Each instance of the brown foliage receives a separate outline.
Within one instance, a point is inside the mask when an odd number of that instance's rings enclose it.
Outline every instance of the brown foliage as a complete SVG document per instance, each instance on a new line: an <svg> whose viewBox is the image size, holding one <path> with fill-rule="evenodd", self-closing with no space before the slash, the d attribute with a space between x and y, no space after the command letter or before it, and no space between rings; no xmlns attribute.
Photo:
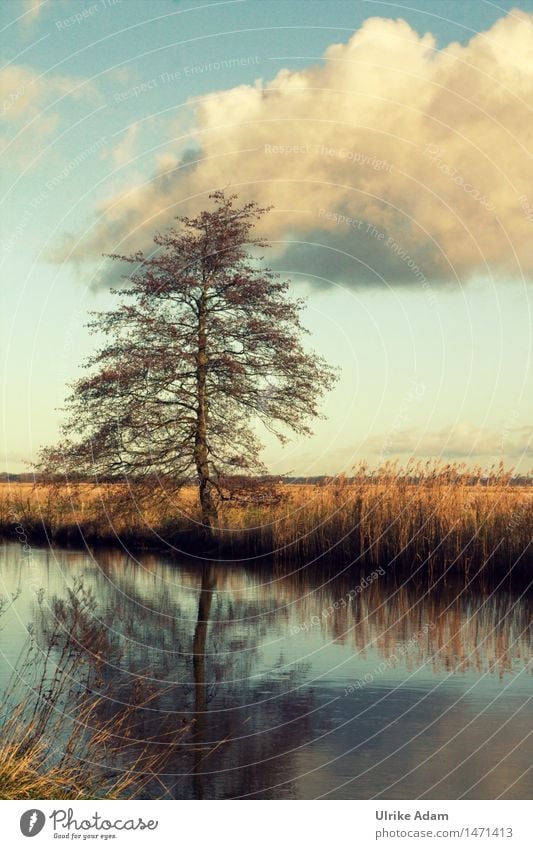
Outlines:
<svg viewBox="0 0 533 849"><path fill-rule="evenodd" d="M310 420L318 414L318 401L334 379L334 371L318 356L305 351L300 340L304 331L300 319L303 301L290 298L288 283L260 265L257 249L266 245L252 234L254 223L267 211L252 203L237 207L235 198L216 191L211 197L215 207L193 218L179 217L177 227L155 235L155 252L111 258L134 266L115 309L94 314L90 327L106 340L86 364L89 374L76 382L67 401L68 417L64 426L64 442L41 452L40 471L71 481L82 475L99 482L111 479L141 484L160 478L175 491L188 482L197 482L203 523L209 529L217 525L217 502L232 495L236 479L265 474L259 456L261 446L253 428L258 421L283 441L288 431L307 435ZM246 487L240 486L241 502Z"/></svg>

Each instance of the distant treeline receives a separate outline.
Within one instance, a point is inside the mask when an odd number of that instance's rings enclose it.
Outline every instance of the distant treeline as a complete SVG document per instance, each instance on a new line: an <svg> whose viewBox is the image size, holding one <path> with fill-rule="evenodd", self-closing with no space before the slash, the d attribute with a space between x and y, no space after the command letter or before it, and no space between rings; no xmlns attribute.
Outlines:
<svg viewBox="0 0 533 849"><path fill-rule="evenodd" d="M337 477L324 475L314 476L264 476L255 479L249 478L262 484L271 483L294 485L307 485L322 486L334 484L336 480L341 480L345 483L360 483L365 480L369 483L378 481L385 475L381 468L373 473L369 472L364 475L359 474L352 476L341 475ZM58 483L57 478L53 481L44 475L33 473L0 473L0 483ZM120 477L104 476L96 480L87 476L79 476L69 479L71 483L103 484L132 483L141 483L146 482L146 478L136 478L132 476L127 479ZM457 475L457 479L464 483L470 483L474 485L491 485L498 473L483 472L477 470L465 471ZM509 477L507 485L512 486L533 486L533 475L517 475ZM406 474L401 477L406 483L415 485L425 482L426 478L424 474ZM197 483L196 479L192 478L183 485L193 485Z"/></svg>

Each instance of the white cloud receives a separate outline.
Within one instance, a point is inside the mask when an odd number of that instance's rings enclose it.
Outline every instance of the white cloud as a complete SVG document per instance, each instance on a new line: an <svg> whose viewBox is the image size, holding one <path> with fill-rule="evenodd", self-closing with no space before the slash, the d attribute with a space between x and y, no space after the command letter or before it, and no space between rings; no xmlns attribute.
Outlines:
<svg viewBox="0 0 533 849"><path fill-rule="evenodd" d="M75 100L85 98L94 99L99 97L96 87L79 78L53 74L41 75L30 66L17 64L8 64L0 72L0 109L2 117L2 133L0 137L0 153L14 155L18 162L28 156L35 156L35 137L42 139L52 134L60 119L58 108L48 108L57 98L68 97Z"/></svg>
<svg viewBox="0 0 533 849"><path fill-rule="evenodd" d="M28 26L34 23L48 4L48 0L23 0L23 4L25 12L22 18L22 21L24 25Z"/></svg>
<svg viewBox="0 0 533 849"><path fill-rule="evenodd" d="M506 460L514 460L533 456L533 426L490 428L481 428L467 422L462 422L434 431L425 431L418 426L379 434L368 439L363 446L363 450L380 455L385 459L389 456L406 454L417 457L440 457L450 459L456 459L489 457L496 462L501 459Z"/></svg>
<svg viewBox="0 0 533 849"><path fill-rule="evenodd" d="M139 134L139 125L133 122L127 129L118 145L112 149L111 154L114 163L116 167L121 167L129 163L134 156Z"/></svg>
<svg viewBox="0 0 533 849"><path fill-rule="evenodd" d="M152 181L142 189L114 194L97 211L101 217L76 250L76 259L95 257L105 250L137 248L175 215L206 204L205 194L217 187L230 185L241 195L275 207L264 226L271 239L294 239L333 245L336 249L305 247L288 254L296 262L319 268L329 277L349 282L407 281L419 286L423 277L452 281L488 271L506 277L533 274L533 183L531 176L533 77L533 16L516 10L464 45L454 43L439 52L432 34L421 37L403 20L369 18L347 43L330 45L322 62L298 71L282 70L272 79L214 93L194 104L196 128L190 139L200 151L170 170L157 166ZM362 259L369 269L350 257Z"/></svg>

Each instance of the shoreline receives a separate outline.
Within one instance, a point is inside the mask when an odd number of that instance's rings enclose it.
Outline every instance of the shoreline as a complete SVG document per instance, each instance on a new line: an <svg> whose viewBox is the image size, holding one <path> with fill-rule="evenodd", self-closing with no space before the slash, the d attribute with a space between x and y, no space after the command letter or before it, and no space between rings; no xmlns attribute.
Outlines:
<svg viewBox="0 0 533 849"><path fill-rule="evenodd" d="M348 551L344 545L340 553L335 551L335 546L305 561L298 554L297 542L293 548L282 551L257 550L255 546L246 544L246 540L218 539L216 547L207 547L201 534L163 540L135 535L95 535L81 528L62 528L53 536L43 526L39 529L32 527L31 532L22 539L15 526L0 525L0 543L17 544L30 556L32 551L55 550L83 553L122 552L131 555L157 555L180 564L184 561L189 565L214 562L221 567L270 568L274 579L285 571L292 572L297 564L299 569L321 569L327 574L340 572L354 575L376 570L392 583L411 582L425 586L461 582L470 585L486 584L492 587L498 584L507 588L510 582L522 588L531 584L531 570L533 566L533 551L525 549L513 562L492 556L481 565L472 569L471 563L462 561L447 563L444 558L436 560L434 551L426 561L419 560L409 568L402 557L378 562L370 553ZM476 552L472 550L464 559L475 558Z"/></svg>
<svg viewBox="0 0 533 849"><path fill-rule="evenodd" d="M219 511L219 527L209 534L201 524L195 488L183 489L175 499L164 500L150 492L121 485L74 484L59 486L12 484L0 488L0 536L27 545L57 545L72 548L126 547L135 551L155 552L175 557L246 559L270 559L278 572L298 564L337 562L344 568L371 570L380 566L402 574L426 575L432 580L443 574L458 574L468 581L477 577L496 579L509 573L527 579L532 567L533 489L529 484L512 485L503 473L488 486L457 475L456 470L448 468L429 474L419 483L411 483L395 473L375 481L336 479L329 485L281 486L276 504L224 505Z"/></svg>

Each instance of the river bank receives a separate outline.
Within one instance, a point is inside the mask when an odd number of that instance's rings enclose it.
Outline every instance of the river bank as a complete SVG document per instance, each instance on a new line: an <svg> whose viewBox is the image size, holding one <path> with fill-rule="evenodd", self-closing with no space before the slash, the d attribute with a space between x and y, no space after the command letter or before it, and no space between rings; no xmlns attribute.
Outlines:
<svg viewBox="0 0 533 849"><path fill-rule="evenodd" d="M376 477L337 478L320 485L280 485L278 503L253 505L223 504L219 511L219 526L209 538L201 521L194 487L184 488L177 498L148 497L133 486L80 484L61 487L18 483L0 484L0 534L28 546L51 543L67 546L124 545L131 549L150 549L180 555L235 558L271 557L278 564L306 563L333 559L367 568L381 566L436 576L445 572L459 573L470 579L481 573L527 575L532 564L531 533L533 526L533 488L527 483L515 484L510 476L502 472L486 480L452 467L431 469L414 481L393 471Z"/></svg>

